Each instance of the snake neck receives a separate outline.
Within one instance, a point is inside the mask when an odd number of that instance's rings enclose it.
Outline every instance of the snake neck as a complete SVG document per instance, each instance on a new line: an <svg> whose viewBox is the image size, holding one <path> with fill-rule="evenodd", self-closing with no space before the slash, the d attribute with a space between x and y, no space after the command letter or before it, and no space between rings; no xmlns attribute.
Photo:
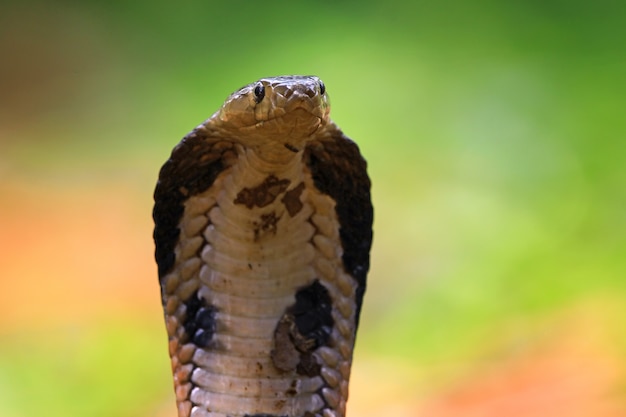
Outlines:
<svg viewBox="0 0 626 417"><path fill-rule="evenodd" d="M302 111L293 111L285 116L261 122L251 126L245 127L232 126L228 121L224 122L215 116L210 119L212 125L210 129L214 131L215 136L231 138L236 138L235 142L239 145L237 154L241 157L245 153L253 152L255 158L262 161L261 165L275 165L271 169L295 163L302 162L302 155L307 144L317 139L321 134L331 123Z"/></svg>
<svg viewBox="0 0 626 417"><path fill-rule="evenodd" d="M255 146L238 146L237 151L240 163L244 164L250 168L256 174L268 174L281 172L285 172L288 174L293 171L302 160L304 144L297 143L297 147L286 141L277 141L272 143L262 143Z"/></svg>

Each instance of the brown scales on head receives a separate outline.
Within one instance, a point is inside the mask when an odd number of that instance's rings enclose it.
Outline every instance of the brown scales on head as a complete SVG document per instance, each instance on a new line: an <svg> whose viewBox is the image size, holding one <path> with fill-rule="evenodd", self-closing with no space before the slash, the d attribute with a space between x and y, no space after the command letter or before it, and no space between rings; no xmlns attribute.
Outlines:
<svg viewBox="0 0 626 417"><path fill-rule="evenodd" d="M329 104L324 84L315 76L287 76L259 80L233 93L218 112L183 138L161 170L156 190L154 211L156 255L180 417L213 417L344 416L353 348L369 262L373 214L366 165L356 145L328 118Z"/></svg>

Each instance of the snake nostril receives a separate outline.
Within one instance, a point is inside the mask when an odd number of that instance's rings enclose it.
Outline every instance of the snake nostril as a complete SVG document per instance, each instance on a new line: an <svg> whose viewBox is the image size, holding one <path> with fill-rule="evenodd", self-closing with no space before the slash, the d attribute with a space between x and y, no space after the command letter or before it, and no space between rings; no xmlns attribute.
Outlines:
<svg viewBox="0 0 626 417"><path fill-rule="evenodd" d="M315 97L317 94L317 92L315 90L311 89L307 89L306 92L305 92L308 97L311 98Z"/></svg>

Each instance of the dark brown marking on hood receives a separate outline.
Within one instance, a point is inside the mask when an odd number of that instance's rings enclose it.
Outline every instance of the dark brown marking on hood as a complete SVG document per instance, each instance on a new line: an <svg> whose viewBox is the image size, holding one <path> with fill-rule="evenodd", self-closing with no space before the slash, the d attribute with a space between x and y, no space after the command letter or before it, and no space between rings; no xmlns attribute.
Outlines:
<svg viewBox="0 0 626 417"><path fill-rule="evenodd" d="M303 207L303 203L300 199L300 196L305 187L304 183L300 183L300 184L291 190L287 191L281 201L286 207L287 211L291 217L295 216Z"/></svg>
<svg viewBox="0 0 626 417"><path fill-rule="evenodd" d="M155 224L153 235L156 247L155 256L158 266L158 273L160 281L171 270L176 261L174 250L179 238L179 224L184 212L184 203L189 197L202 192L209 188L220 173L230 166L236 156L233 144L208 135L206 131L197 128L189 134L174 148L170 157L160 170L159 177L154 194L154 202L153 217Z"/></svg>
<svg viewBox="0 0 626 417"><path fill-rule="evenodd" d="M277 214L273 211L265 214L261 214L259 222L253 222L254 228L254 241L256 242L264 236L268 234L272 234L275 235L277 230L277 224L280 218L275 215Z"/></svg>
<svg viewBox="0 0 626 417"><path fill-rule="evenodd" d="M213 306L208 304L204 298L200 297L197 291L192 294L190 298L184 302L186 307L185 314L185 318L183 325L188 340L194 343L196 346L205 348L210 346L216 329L216 317L217 309Z"/></svg>
<svg viewBox="0 0 626 417"><path fill-rule="evenodd" d="M340 129L334 127L329 138L313 142L306 146L304 158L313 178L316 188L323 193L329 195L336 203L336 211L340 225L340 237L343 250L342 261L346 272L356 279L358 286L356 296L357 308L355 332L358 325L359 316L366 285L366 278L369 268L370 252L373 234L372 230L373 214L370 191L371 185L367 172L367 164L361 155L357 145L343 134Z"/></svg>
<svg viewBox="0 0 626 417"><path fill-rule="evenodd" d="M237 195L234 201L235 204L242 204L250 209L255 206L260 207L264 207L270 204L282 193L286 190L290 183L289 179L279 179L273 175L269 175L262 183L255 187L251 188L243 188Z"/></svg>
<svg viewBox="0 0 626 417"><path fill-rule="evenodd" d="M326 345L330 337L334 323L332 316L332 302L329 291L316 279L312 284L298 290L295 296L296 300L294 304L287 308L276 328L274 336L274 348L271 353L272 360L276 368L284 372L295 370L298 374L313 377L319 375L321 368L312 354L318 347Z"/></svg>

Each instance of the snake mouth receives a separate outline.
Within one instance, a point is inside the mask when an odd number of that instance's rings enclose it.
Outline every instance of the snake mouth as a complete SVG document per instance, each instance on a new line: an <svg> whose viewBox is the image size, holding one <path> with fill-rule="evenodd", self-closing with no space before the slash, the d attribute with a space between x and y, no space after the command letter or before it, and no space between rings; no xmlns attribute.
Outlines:
<svg viewBox="0 0 626 417"><path fill-rule="evenodd" d="M324 115L313 111L306 105L300 105L285 112L266 119L260 120L248 127L242 128L249 132L257 132L277 136L283 136L293 139L311 135L324 125Z"/></svg>

